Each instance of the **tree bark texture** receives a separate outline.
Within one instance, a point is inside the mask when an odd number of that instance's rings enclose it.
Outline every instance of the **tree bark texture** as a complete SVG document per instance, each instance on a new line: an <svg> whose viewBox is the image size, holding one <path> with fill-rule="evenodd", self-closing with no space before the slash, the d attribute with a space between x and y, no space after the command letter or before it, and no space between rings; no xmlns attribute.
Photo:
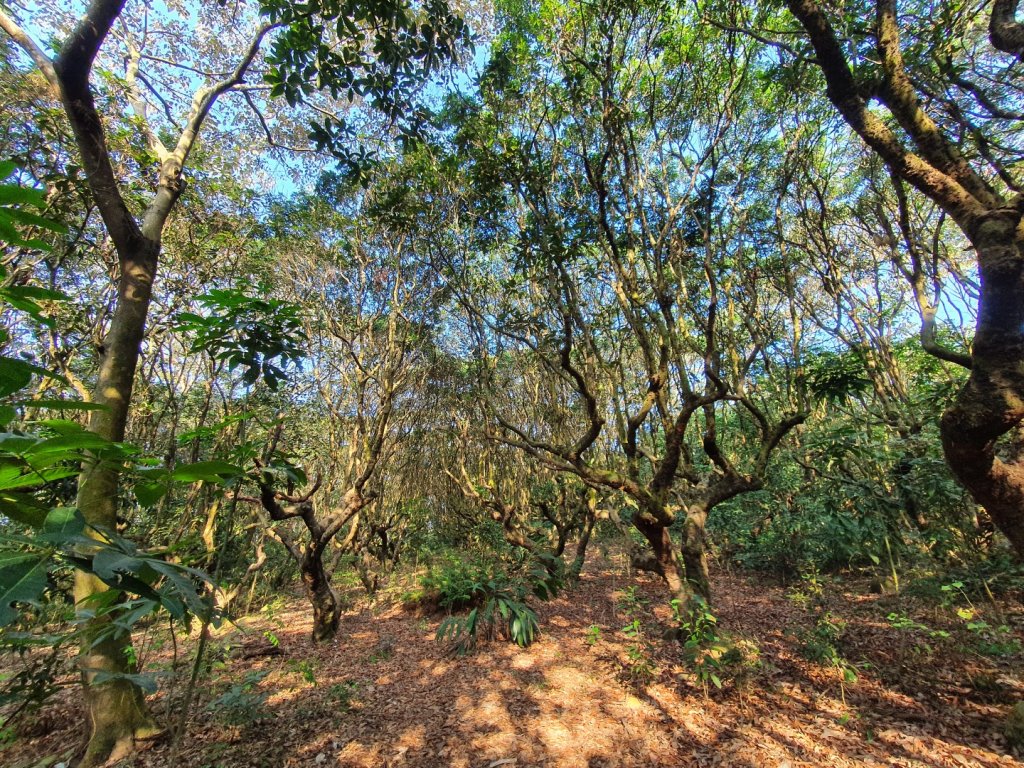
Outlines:
<svg viewBox="0 0 1024 768"><path fill-rule="evenodd" d="M300 565L302 581L313 610L313 626L312 637L315 642L320 643L330 641L336 636L340 620L340 608L338 596L333 589L323 564L322 550L314 546L307 550Z"/></svg>
<svg viewBox="0 0 1024 768"><path fill-rule="evenodd" d="M968 381L941 421L943 448L950 468L1010 542L1019 557L1024 557L1024 459L999 448L999 440L1019 430L1024 420L1024 199L1011 182L1002 192L993 187L995 180L976 170L962 152L955 130L947 129L930 117L927 94L921 93L903 59L899 10L895 0L875 0L876 82L870 93L860 88L842 41L823 6L816 0L787 0L787 5L806 32L827 84L827 97L866 144L884 160L892 173L938 204L952 218L976 250L981 285L975 336L970 356ZM1017 0L996 0L990 11L990 41L995 49L1019 56L1024 38L1024 27L1016 21ZM895 118L904 133L898 135L867 105L876 100Z"/></svg>
<svg viewBox="0 0 1024 768"><path fill-rule="evenodd" d="M689 510L683 525L683 534L681 550L682 559L684 566L686 579L693 591L701 596L710 604L711 599L710 580L706 548L706 527L707 513L706 508L695 506Z"/></svg>
<svg viewBox="0 0 1024 768"><path fill-rule="evenodd" d="M657 571L665 581L673 597L685 604L691 599L693 593L685 576L680 556L672 539L668 526L646 521L637 516L634 520L634 525L650 544Z"/></svg>
<svg viewBox="0 0 1024 768"><path fill-rule="evenodd" d="M992 215L978 227L972 240L978 253L981 281L981 295L969 378L954 404L942 417L941 430L944 450L951 469L1011 543L1018 556L1024 556L1024 456L1000 454L999 439L1019 430L1024 419L1024 237L1020 211L1004 210Z"/></svg>
<svg viewBox="0 0 1024 768"><path fill-rule="evenodd" d="M146 710L141 690L125 678L96 683L97 673L120 675L134 674L136 670L131 661L131 635L126 633L95 643L90 639L107 627L109 620L99 616L91 621L82 644L80 660L90 737L83 766L101 765L134 752L136 739L153 738L161 731ZM116 308L104 342L99 374L92 400L106 407L92 412L89 429L107 440L118 442L124 439L129 406L156 266L159 244L149 242L138 256L121 260L123 272L119 283ZM94 536L103 530L115 531L117 521L118 469L98 462L84 467L79 479L77 505ZM74 593L77 605L88 610L90 601L109 589L102 581L85 572L76 572Z"/></svg>

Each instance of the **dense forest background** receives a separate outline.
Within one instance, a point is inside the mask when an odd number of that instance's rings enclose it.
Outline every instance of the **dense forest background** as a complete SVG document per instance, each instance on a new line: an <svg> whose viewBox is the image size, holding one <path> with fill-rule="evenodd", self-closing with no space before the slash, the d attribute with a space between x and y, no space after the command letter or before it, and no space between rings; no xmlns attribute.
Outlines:
<svg viewBox="0 0 1024 768"><path fill-rule="evenodd" d="M315 688L312 658L361 646L355 623L383 632L366 613L404 604L403 632L424 621L443 644L402 636L401 646L420 660L496 652L488 640L594 647L619 634L617 665L631 691L662 683L672 663L694 698L736 695L772 676L761 598L774 594L773 620L804 626L790 639L824 670L848 726L847 688L901 669L947 663L971 680L961 697L986 702L963 760L998 760L1024 743L1019 555L1024 551L1024 248L1020 66L1024 37L1015 2L655 2L512 0L477 6L400 2L145 3L100 0L78 5L0 6L0 241L0 647L0 737L27 767L74 759L89 767L136 759L151 742L168 765L203 762L180 754L203 711L258 725L266 675L223 673L231 629L287 604L308 637L286 660ZM879 602L874 621L890 632L845 645L839 598ZM30 736L52 706L71 706L68 753L43 755ZM242 651L280 665L280 632L250 631ZM334 711L349 711L356 684L331 685ZM564 611L610 599L608 622ZM395 640L367 652L391 659Z"/></svg>

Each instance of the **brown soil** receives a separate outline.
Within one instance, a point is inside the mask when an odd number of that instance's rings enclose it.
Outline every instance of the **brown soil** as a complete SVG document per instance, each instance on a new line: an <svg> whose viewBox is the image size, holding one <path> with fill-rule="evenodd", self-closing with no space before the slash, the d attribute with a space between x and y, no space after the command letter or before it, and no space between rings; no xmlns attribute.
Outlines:
<svg viewBox="0 0 1024 768"><path fill-rule="evenodd" d="M732 668L738 677L720 674L724 688L704 690L685 661L683 648L660 637L670 615L661 583L645 575L626 576L621 558L593 561L578 586L539 608L543 636L527 650L502 642L488 643L467 658L452 658L434 638L441 616L416 617L403 610L394 595L348 610L336 642L317 647L310 642L310 613L301 598L290 599L279 612L253 615L214 635L212 679L199 694L187 734L175 753L165 740L139 753L131 766L224 768L266 766L450 766L460 768L711 766L794 768L801 766L1024 766L1007 748L1001 726L1011 704L1024 698L1019 650L997 658L982 654L953 612L919 607L905 597L866 596L830 586L826 603L793 599L791 590L720 571L714 578L719 629L742 647L759 649L758 663ZM81 748L81 717L71 690L22 725L19 740L0 756L0 765L29 767L48 755L61 759ZM839 638L832 645L855 670L856 681L843 683L840 666L805 658L826 610ZM179 713L188 666L184 661L153 707L160 716ZM209 709L209 703L248 676L253 688ZM888 613L910 614L919 627L892 627ZM631 584L648 604L629 606L624 594ZM644 634L631 639L621 629L637 617ZM168 664L170 649L167 644L151 657ZM1020 620L1002 605L998 623ZM948 638L934 636L936 628L951 632Z"/></svg>

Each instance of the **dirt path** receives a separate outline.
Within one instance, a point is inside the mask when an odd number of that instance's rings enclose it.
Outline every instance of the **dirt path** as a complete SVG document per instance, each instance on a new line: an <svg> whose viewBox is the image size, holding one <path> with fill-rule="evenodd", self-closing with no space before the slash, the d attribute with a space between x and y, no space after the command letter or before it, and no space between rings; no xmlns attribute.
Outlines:
<svg viewBox="0 0 1024 768"><path fill-rule="evenodd" d="M843 656L857 666L857 682L840 685L841 672L832 664L810 662L797 651L815 631L815 614L788 597L786 591L721 572L715 578L719 626L757 643L761 661L746 680L706 694L686 668L677 645L661 643L656 622L669 618L660 583L643 576L626 579L620 563L600 559L575 589L540 607L543 637L528 650L493 642L465 659L449 658L433 638L440 619L414 617L396 605L348 612L338 642L318 648L309 642L310 620L302 600L291 601L276 615L263 614L240 622L247 632L234 640L251 649L275 639L280 655L230 659L214 668L215 690L204 693L185 743L173 759L166 744L155 745L137 757L134 766L213 768L299 766L450 766L457 768L552 766L599 768L654 766L733 766L740 768L819 766L1024 766L1007 752L1000 730L1009 703L1021 697L1017 656L997 662L956 653L952 639L940 644L921 629L894 629L886 620L886 599L839 595L829 599L828 610L846 624L842 636ZM74 704L59 703L40 714L14 748L0 754L0 764L33 766L41 756L60 753L80 738ZM640 618L650 645L621 631L632 618ZM219 693L222 703L210 711L203 708ZM632 598L623 592L636 583Z"/></svg>

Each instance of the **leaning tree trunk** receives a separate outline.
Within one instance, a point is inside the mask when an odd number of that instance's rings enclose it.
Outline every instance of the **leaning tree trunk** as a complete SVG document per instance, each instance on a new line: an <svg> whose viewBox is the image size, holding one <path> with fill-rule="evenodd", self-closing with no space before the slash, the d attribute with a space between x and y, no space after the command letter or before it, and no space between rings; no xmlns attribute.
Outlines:
<svg viewBox="0 0 1024 768"><path fill-rule="evenodd" d="M592 508L588 508L586 515L585 520L580 532L580 537L577 543L575 556L573 560L567 568L567 578L573 582L578 581L585 563L587 550L596 521L596 513Z"/></svg>
<svg viewBox="0 0 1024 768"><path fill-rule="evenodd" d="M86 709L91 731L83 766L98 765L116 761L134 751L136 740L152 738L161 732L146 710L141 690L123 676L136 673L135 665L130 662L131 636L127 631L94 643L92 639L109 629L109 618L97 617L87 623L80 657ZM93 412L88 429L108 440L118 442L124 439L129 406L156 266L159 244L144 240L135 258L123 259L116 308L104 342L98 380L93 399L105 408ZM101 536L101 530L114 531L117 521L118 473L115 467L97 463L84 467L79 479L77 506L89 526L90 535ZM105 584L90 574L76 570L74 591L77 606L83 610L93 609L91 600L109 589ZM95 682L99 674L116 676L105 682Z"/></svg>
<svg viewBox="0 0 1024 768"><path fill-rule="evenodd" d="M1024 557L1024 456L999 454L998 439L1019 429L1024 418L1024 238L1020 212L1007 208L987 217L974 233L972 240L978 254L981 282L981 291L969 378L954 404L943 416L941 427L944 451L953 472L1011 542L1018 557Z"/></svg>
<svg viewBox="0 0 1024 768"><path fill-rule="evenodd" d="M683 538L681 552L687 582L695 593L699 595L709 604L711 600L710 580L706 550L706 523L708 511L704 506L694 505L688 511L683 527Z"/></svg>
<svg viewBox="0 0 1024 768"><path fill-rule="evenodd" d="M336 636L340 620L340 607L338 595L333 589L323 563L322 550L313 544L307 550L300 564L302 581L313 609L313 626L312 637L315 642L327 642Z"/></svg>

